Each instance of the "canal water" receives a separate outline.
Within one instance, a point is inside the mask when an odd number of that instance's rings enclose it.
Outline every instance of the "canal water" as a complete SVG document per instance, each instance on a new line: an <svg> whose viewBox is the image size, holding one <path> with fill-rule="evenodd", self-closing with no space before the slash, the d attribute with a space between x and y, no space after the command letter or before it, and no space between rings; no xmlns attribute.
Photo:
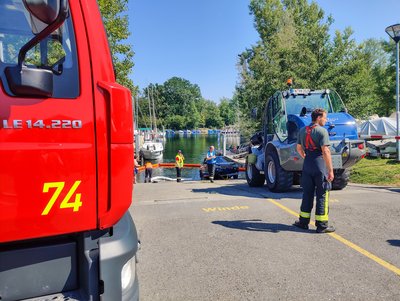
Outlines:
<svg viewBox="0 0 400 301"><path fill-rule="evenodd" d="M222 149L222 141L219 135L202 135L198 134L196 135L184 136L176 135L173 137L166 138L164 141L164 152L162 157L158 160L152 161L154 163L165 162L163 163L175 162L175 157L179 149L181 150L185 158L185 163L189 163L200 164L204 159L210 145L214 145L216 150ZM175 168L157 168L153 170L153 177L158 176L163 176L176 179L176 172ZM200 178L198 168L184 168L182 171L182 179L188 179L199 180ZM137 181L141 183L144 182L144 172L140 172L137 177Z"/></svg>

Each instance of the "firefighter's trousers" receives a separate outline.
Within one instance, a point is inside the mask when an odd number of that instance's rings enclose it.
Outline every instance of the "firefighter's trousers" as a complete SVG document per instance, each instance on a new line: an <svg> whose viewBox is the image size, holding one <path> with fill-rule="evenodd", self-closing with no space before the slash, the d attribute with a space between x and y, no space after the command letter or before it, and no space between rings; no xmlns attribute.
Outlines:
<svg viewBox="0 0 400 301"><path fill-rule="evenodd" d="M303 167L302 178L303 196L300 211L300 223L309 225L314 199L314 194L316 197L316 205L315 216L316 226L319 227L326 228L328 225L329 199L329 185L326 180L325 163L322 157L315 158L311 161L306 159Z"/></svg>

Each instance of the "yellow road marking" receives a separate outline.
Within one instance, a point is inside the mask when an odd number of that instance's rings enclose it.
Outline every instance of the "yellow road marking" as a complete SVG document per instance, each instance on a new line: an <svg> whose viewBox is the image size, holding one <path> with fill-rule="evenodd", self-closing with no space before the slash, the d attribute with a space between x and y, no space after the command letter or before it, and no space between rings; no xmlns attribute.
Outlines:
<svg viewBox="0 0 400 301"><path fill-rule="evenodd" d="M339 235L335 233L328 233L328 235L341 242L347 246L351 248L365 256L382 266L396 274L400 276L400 269L375 255L369 252L357 245L353 243ZM298 213L297 213L283 205L272 199L267 199L268 201L294 216L299 217ZM310 223L314 223L313 219Z"/></svg>
<svg viewBox="0 0 400 301"><path fill-rule="evenodd" d="M299 216L299 214L283 205L279 203L272 199L266 199L269 201L282 209L291 214L297 217Z"/></svg>
<svg viewBox="0 0 400 301"><path fill-rule="evenodd" d="M232 207L216 207L202 208L202 210L208 213L210 212L223 211L231 211L240 210L249 209L249 206L234 206Z"/></svg>

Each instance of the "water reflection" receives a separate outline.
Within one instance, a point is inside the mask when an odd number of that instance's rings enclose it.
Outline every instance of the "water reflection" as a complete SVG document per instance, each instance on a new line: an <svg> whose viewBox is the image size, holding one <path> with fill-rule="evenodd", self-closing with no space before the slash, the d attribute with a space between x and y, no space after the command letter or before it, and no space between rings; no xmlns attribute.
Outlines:
<svg viewBox="0 0 400 301"><path fill-rule="evenodd" d="M205 157L210 145L214 145L217 150L222 148L222 143L218 135L199 135L183 136L175 135L174 137L170 137L165 140L163 157L157 160L150 161L153 163L157 163L162 162L166 163L171 162L175 163L175 157L179 149L181 150L185 158L185 163L193 163L198 164L202 162ZM172 178L176 178L176 172L175 168L158 168L153 170L153 177L158 176L163 176ZM200 180L199 172L198 168L184 168L182 171L182 178L189 179ZM138 182L144 182L144 171L137 176ZM227 143L228 147L230 145L228 141Z"/></svg>

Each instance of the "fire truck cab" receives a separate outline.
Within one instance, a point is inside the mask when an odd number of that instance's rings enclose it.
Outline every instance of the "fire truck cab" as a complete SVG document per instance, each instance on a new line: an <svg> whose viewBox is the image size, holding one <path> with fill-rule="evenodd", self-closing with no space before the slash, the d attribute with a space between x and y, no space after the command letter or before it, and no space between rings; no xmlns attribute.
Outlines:
<svg viewBox="0 0 400 301"><path fill-rule="evenodd" d="M133 124L130 90L116 83L111 55L98 6L96 0L1 0L0 5L0 228L0 300L138 300L138 283L136 273L136 255L138 244L136 229L128 210L132 199L133 177Z"/></svg>

